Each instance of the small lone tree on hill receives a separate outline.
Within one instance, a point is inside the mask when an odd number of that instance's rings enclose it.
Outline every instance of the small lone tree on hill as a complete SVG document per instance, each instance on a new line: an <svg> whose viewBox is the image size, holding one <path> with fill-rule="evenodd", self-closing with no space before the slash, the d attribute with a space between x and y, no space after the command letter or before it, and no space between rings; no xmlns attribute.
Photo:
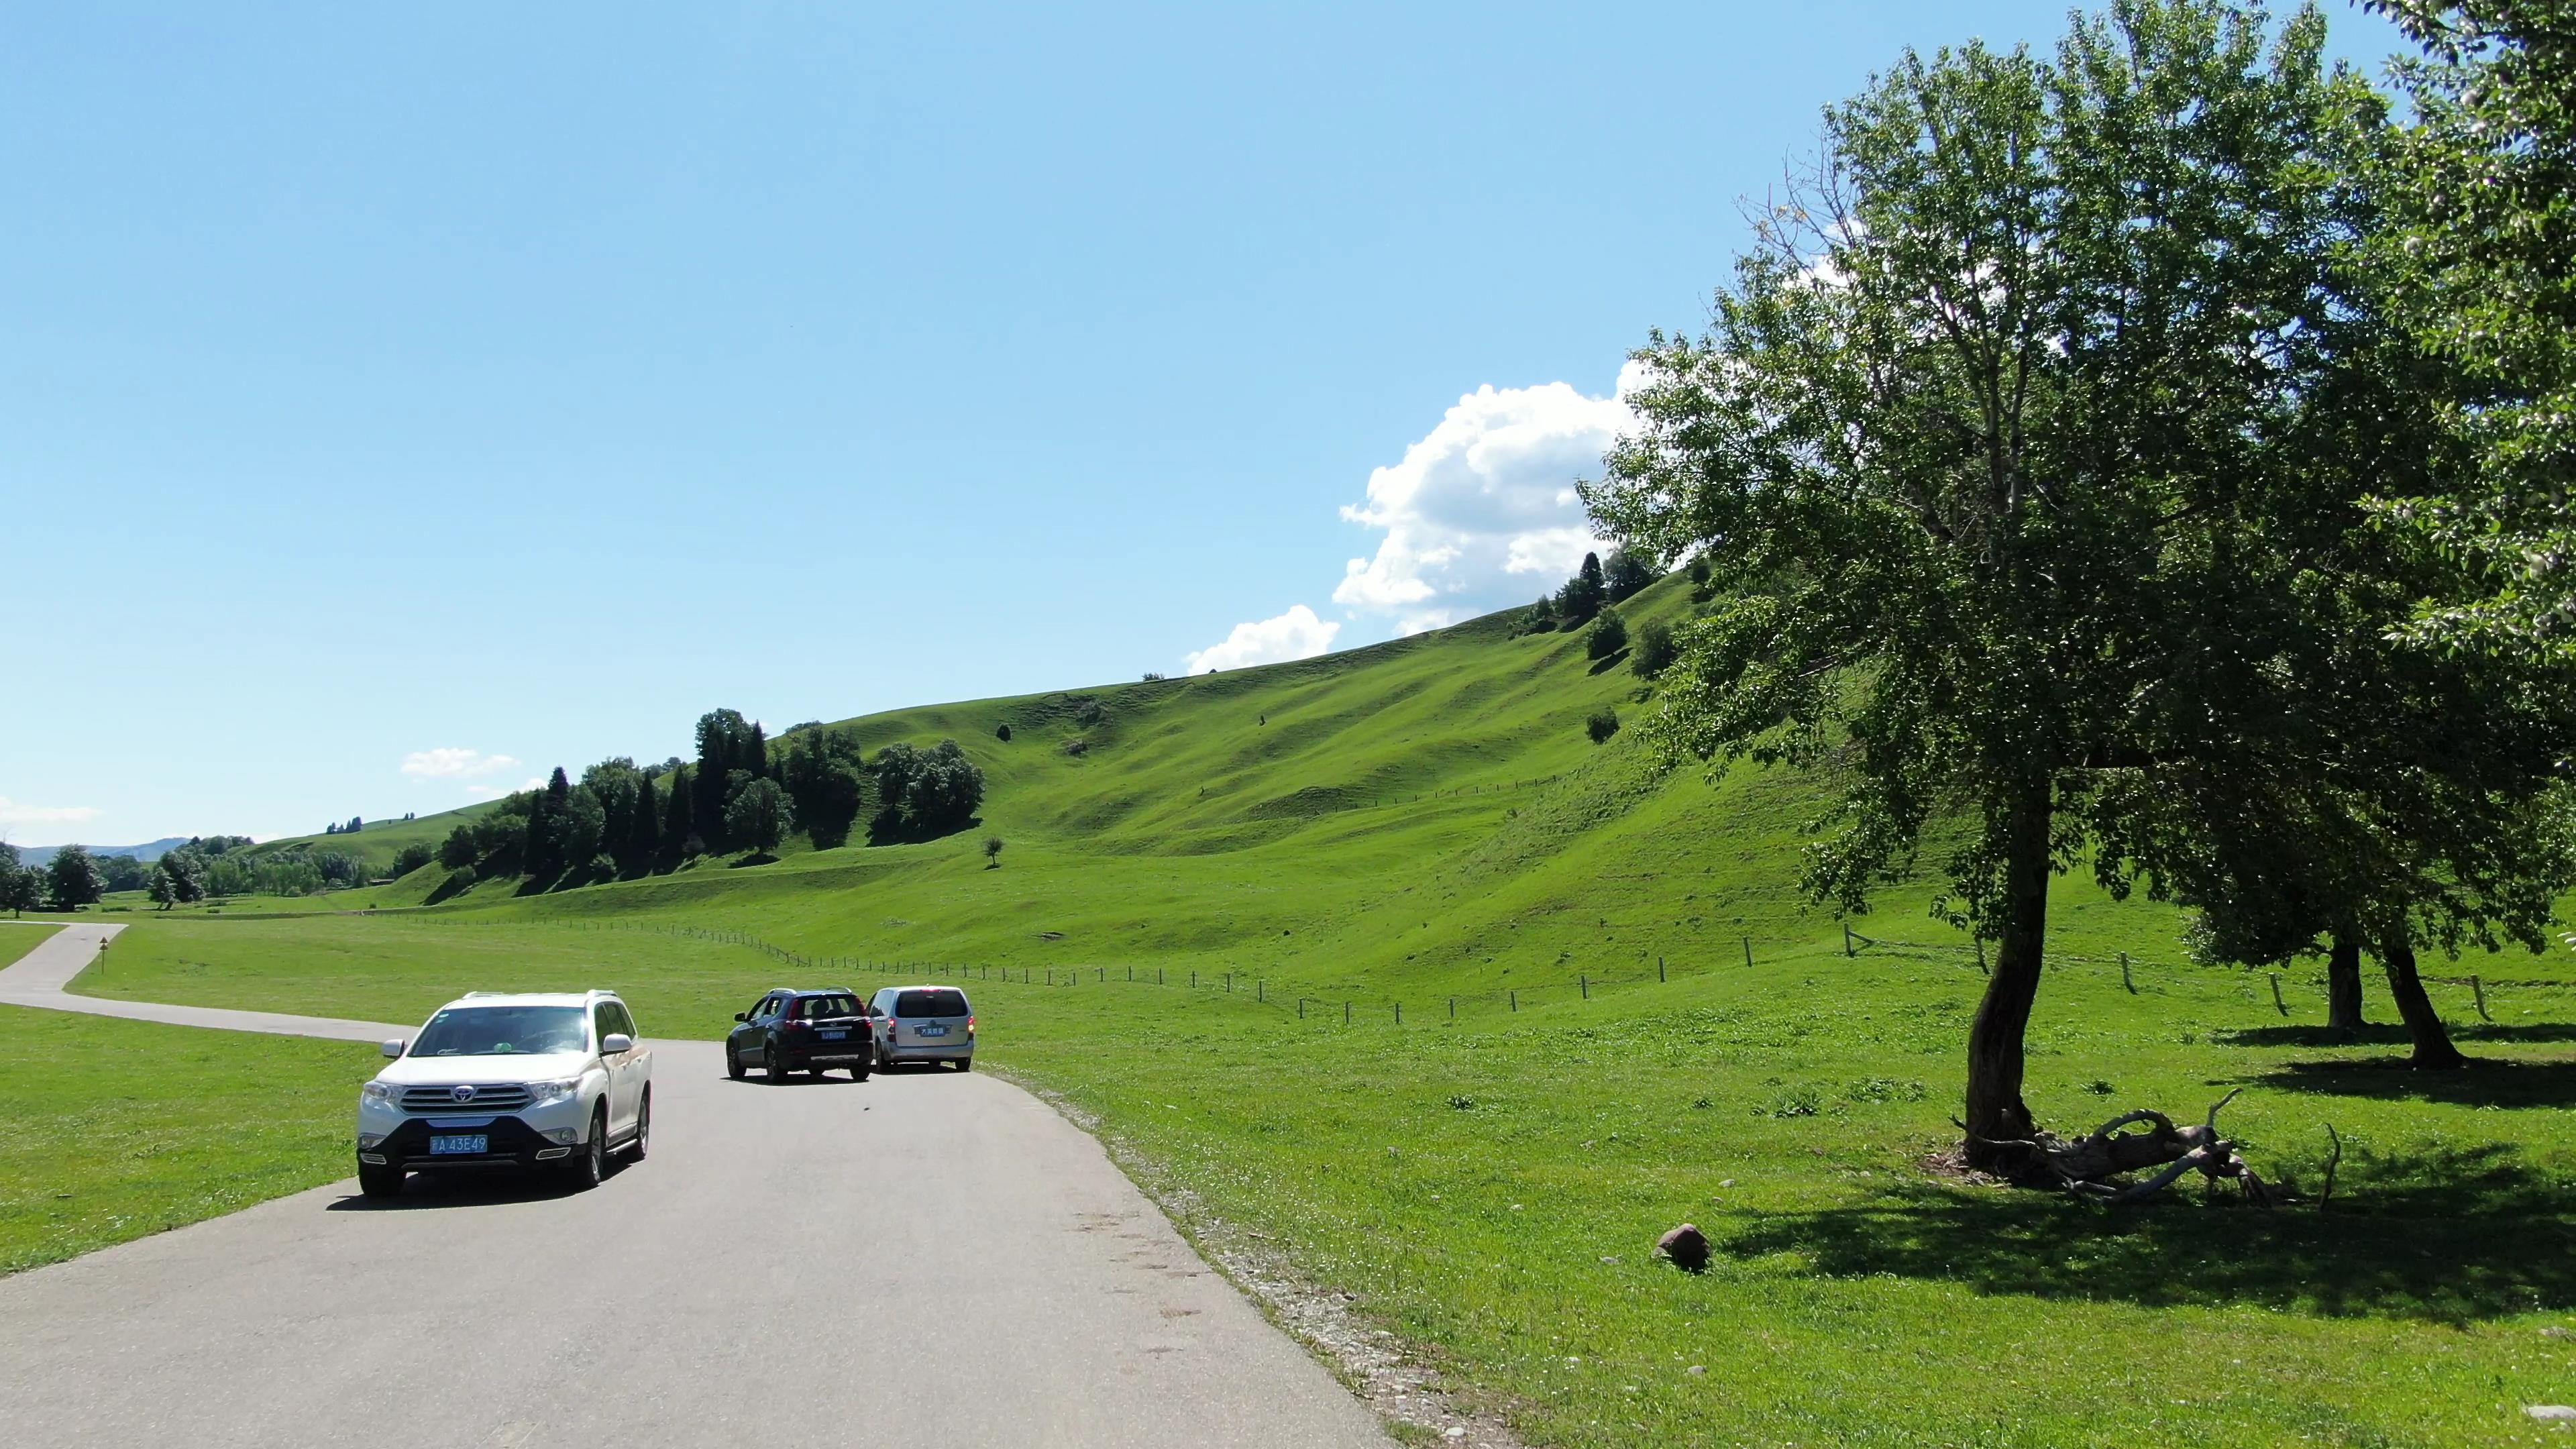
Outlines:
<svg viewBox="0 0 2576 1449"><path fill-rule="evenodd" d="M999 868L1001 854L1005 846L1003 838L997 835L988 835L983 839L982 850L987 862L987 868Z"/></svg>

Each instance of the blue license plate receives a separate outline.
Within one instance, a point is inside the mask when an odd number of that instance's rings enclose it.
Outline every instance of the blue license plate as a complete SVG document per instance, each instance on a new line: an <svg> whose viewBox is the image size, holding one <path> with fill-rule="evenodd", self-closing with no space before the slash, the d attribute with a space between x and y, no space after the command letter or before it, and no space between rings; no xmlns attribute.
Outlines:
<svg viewBox="0 0 2576 1449"><path fill-rule="evenodd" d="M454 1134L450 1135L432 1135L429 1140L430 1155L481 1155L488 1152L488 1134Z"/></svg>
<svg viewBox="0 0 2576 1449"><path fill-rule="evenodd" d="M821 1040L832 1041L845 1040L848 1034L846 1031L824 1031L819 1033Z"/></svg>
<svg viewBox="0 0 2576 1449"><path fill-rule="evenodd" d="M916 1036L923 1038L945 1037L948 1033L947 1027L934 1025L916 1028Z"/></svg>

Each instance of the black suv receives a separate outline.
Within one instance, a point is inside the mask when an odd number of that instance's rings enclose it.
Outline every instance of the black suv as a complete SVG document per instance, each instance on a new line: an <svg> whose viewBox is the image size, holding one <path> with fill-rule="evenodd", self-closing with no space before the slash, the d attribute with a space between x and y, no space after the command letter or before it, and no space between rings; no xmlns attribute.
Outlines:
<svg viewBox="0 0 2576 1449"><path fill-rule="evenodd" d="M771 1082L783 1081L791 1071L808 1070L818 1075L833 1067L847 1067L854 1081L865 1081L876 1064L875 1033L867 1006L847 987L804 990L772 989L748 1010L738 1014L725 1046L728 1076L743 1079L748 1065L760 1065Z"/></svg>

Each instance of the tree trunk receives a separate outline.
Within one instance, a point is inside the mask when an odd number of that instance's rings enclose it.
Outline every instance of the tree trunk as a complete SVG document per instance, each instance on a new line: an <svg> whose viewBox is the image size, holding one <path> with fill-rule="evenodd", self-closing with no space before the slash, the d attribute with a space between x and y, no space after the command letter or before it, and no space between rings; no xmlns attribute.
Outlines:
<svg viewBox="0 0 2576 1449"><path fill-rule="evenodd" d="M2350 1033L2365 1026L2360 968L2361 945L2357 937L2338 932L2333 939L2328 959L2327 976L2329 998L2328 1025L2330 1029Z"/></svg>
<svg viewBox="0 0 2576 1449"><path fill-rule="evenodd" d="M2466 1066L2469 1061L2453 1046L2444 1025L2423 988L2411 944L2397 938L2382 942L2380 952L2395 1002L2413 1040L2412 1066L2428 1069L2451 1069Z"/></svg>
<svg viewBox="0 0 2576 1449"><path fill-rule="evenodd" d="M1996 1144L2031 1140L2036 1127L2021 1094L2025 1066L2024 1039L2042 971L2050 865L2049 844L2052 804L2047 782L2040 782L2016 803L2010 819L2003 912L1994 969L1970 1030L1964 1156L1968 1165L1985 1171L2015 1171L2028 1165L2028 1150Z"/></svg>

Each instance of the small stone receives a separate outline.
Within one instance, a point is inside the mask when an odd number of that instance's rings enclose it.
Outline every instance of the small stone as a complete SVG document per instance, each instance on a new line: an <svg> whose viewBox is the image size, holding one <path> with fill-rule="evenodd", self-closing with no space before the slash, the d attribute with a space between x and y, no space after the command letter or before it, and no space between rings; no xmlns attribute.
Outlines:
<svg viewBox="0 0 2576 1449"><path fill-rule="evenodd" d="M1688 1367L1684 1372L1693 1376L1704 1376L1706 1372L1705 1366L1695 1364Z"/></svg>
<svg viewBox="0 0 2576 1449"><path fill-rule="evenodd" d="M2534 1420L2561 1423L2576 1423L2576 1407L2564 1405L2530 1405L2525 1407L2525 1414Z"/></svg>
<svg viewBox="0 0 2576 1449"><path fill-rule="evenodd" d="M2540 1335L2544 1337L2562 1339L2576 1337L2576 1331L2563 1326L2552 1325L2544 1327L2539 1330Z"/></svg>
<svg viewBox="0 0 2576 1449"><path fill-rule="evenodd" d="M1459 1440L1465 1438L1466 1430L1461 1426L1454 1425L1442 1430L1442 1438L1452 1440Z"/></svg>
<svg viewBox="0 0 2576 1449"><path fill-rule="evenodd" d="M1669 1230L1656 1241L1656 1252L1686 1272L1697 1273L1704 1272L1711 1258L1711 1245L1706 1236L1694 1225L1686 1222Z"/></svg>
<svg viewBox="0 0 2576 1449"><path fill-rule="evenodd" d="M1617 1264L1622 1261L1620 1255L1603 1255L1600 1260L1603 1264Z"/></svg>
<svg viewBox="0 0 2576 1449"><path fill-rule="evenodd" d="M1523 1205L1518 1203L1509 1204L1509 1211L1518 1212L1523 1210Z"/></svg>
<svg viewBox="0 0 2576 1449"><path fill-rule="evenodd" d="M1735 1179L1727 1179L1722 1181L1717 1185L1722 1189L1733 1188L1736 1184Z"/></svg>

